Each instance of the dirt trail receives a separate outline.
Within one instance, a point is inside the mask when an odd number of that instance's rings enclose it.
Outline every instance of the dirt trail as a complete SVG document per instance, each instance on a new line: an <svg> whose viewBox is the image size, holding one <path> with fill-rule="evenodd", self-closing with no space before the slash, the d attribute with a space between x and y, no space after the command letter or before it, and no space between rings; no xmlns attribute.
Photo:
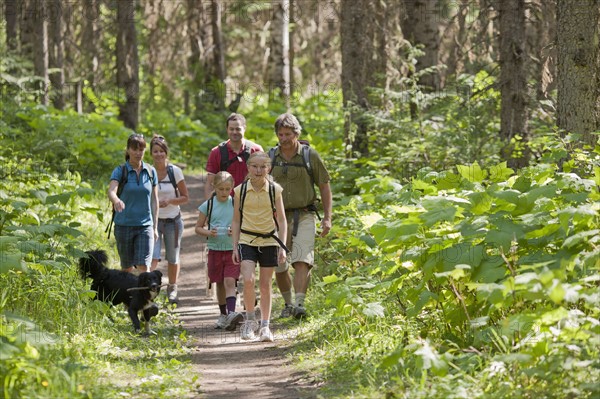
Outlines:
<svg viewBox="0 0 600 399"><path fill-rule="evenodd" d="M239 330L230 332L214 329L214 324L218 315L218 308L211 292L207 289L206 258L204 240L193 232L197 217L197 208L203 201L204 179L197 176L186 176L186 181L190 194L190 202L181 208L185 229L182 243L181 258L182 267L179 280L179 293L180 303L176 311L193 340L196 350L192 359L194 367L200 376L202 398L305 398L313 398L317 396L317 389L311 385L304 374L294 369L287 354L293 342L289 338L293 336L293 332L277 329L276 316L272 328L275 338L273 343L241 341ZM277 316L279 309L273 308L273 315ZM242 307L238 302L238 312Z"/></svg>

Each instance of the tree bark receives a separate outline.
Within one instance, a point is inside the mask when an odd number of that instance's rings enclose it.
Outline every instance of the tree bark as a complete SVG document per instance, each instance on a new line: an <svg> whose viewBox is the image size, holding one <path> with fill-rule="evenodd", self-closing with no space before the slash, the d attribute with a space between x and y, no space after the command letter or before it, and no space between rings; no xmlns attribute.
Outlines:
<svg viewBox="0 0 600 399"><path fill-rule="evenodd" d="M600 8L598 0L579 0L575 2L567 0L557 0L557 29L558 65L557 81L558 94L557 115L557 125L567 133L571 132L582 134L582 143L594 146L598 138L590 133L600 129L600 81L599 40L600 32L599 28Z"/></svg>
<svg viewBox="0 0 600 399"><path fill-rule="evenodd" d="M18 4L16 0L5 0L5 10L6 32L6 36L7 46L9 50L17 50L18 46L18 14L19 8Z"/></svg>
<svg viewBox="0 0 600 399"><path fill-rule="evenodd" d="M125 102L119 105L120 111L119 118L123 121L125 126L133 130L137 128L138 122L139 100L139 62L137 48L137 40L135 24L135 0L121 0L117 2L117 31L116 52L117 74L117 87L124 92Z"/></svg>
<svg viewBox="0 0 600 399"><path fill-rule="evenodd" d="M441 19L439 16L440 0L404 0L405 16L401 21L401 25L404 38L410 42L413 46L422 45L424 54L418 58L417 71L436 66L439 64L439 43L440 37L439 30L439 26ZM419 84L424 87L427 91L438 91L441 87L441 76L439 71L435 71L424 75L419 78Z"/></svg>
<svg viewBox="0 0 600 399"><path fill-rule="evenodd" d="M519 168L527 165L528 154L527 150L528 130L527 124L529 100L527 90L527 79L525 41L525 3L521 0L505 0L500 2L499 17L500 41L500 79L499 83L501 94L501 136L504 142L503 156L508 162L509 166Z"/></svg>
<svg viewBox="0 0 600 399"><path fill-rule="evenodd" d="M289 43L289 0L278 0L274 5L273 17L271 23L271 40L269 70L269 89L280 89L280 95L285 99L289 107L290 85Z"/></svg>
<svg viewBox="0 0 600 399"><path fill-rule="evenodd" d="M65 84L64 61L63 21L63 12L61 4L61 0L52 0L48 5L50 6L48 14L50 23L51 37L50 35L51 50L49 54L49 67L58 71L50 73L50 80L52 84L52 100L54 107L61 110L65 108L64 88Z"/></svg>
<svg viewBox="0 0 600 399"><path fill-rule="evenodd" d="M32 4L33 10L33 54L34 74L41 79L38 86L40 97L40 102L45 105L48 105L49 78L48 71L49 60L48 43L48 22L46 16L46 5L45 1L36 1Z"/></svg>
<svg viewBox="0 0 600 399"><path fill-rule="evenodd" d="M101 0L85 0L83 13L82 50L84 62L83 63L86 67L84 76L87 81L87 85L94 90L100 78L99 73L100 73L101 53L98 39L101 35L100 16L100 4Z"/></svg>
<svg viewBox="0 0 600 399"><path fill-rule="evenodd" d="M367 157L369 153L368 120L366 113L370 106L368 89L385 80L385 68L386 58L379 53L385 48L385 31L380 11L374 3L368 0L342 0L340 17L342 61L342 90L344 106L349 109L348 116L345 122L345 139L347 148L352 148L348 155L353 156Z"/></svg>

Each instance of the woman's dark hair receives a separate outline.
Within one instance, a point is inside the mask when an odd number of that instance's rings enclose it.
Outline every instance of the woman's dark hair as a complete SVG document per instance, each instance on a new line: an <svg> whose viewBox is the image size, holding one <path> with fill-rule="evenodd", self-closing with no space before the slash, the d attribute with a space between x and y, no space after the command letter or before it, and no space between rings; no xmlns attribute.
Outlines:
<svg viewBox="0 0 600 399"><path fill-rule="evenodd" d="M167 155L168 157L169 152L169 148L165 138L163 136L154 134L151 140L150 145L150 151L152 151L152 148L156 145L160 147Z"/></svg>
<svg viewBox="0 0 600 399"><path fill-rule="evenodd" d="M145 149L146 145L146 143L143 135L141 134L134 133L129 136L127 143L127 149L138 149L140 148ZM128 161L129 159L129 155L126 149L125 154L125 160Z"/></svg>

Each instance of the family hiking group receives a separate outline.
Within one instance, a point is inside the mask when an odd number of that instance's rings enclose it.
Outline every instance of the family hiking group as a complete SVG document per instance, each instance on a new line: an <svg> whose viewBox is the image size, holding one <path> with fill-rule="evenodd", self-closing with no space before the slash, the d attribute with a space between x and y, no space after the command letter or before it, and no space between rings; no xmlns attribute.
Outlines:
<svg viewBox="0 0 600 399"><path fill-rule="evenodd" d="M273 274L285 304L280 317L304 318L307 314L305 302L312 269L315 265L314 247L318 218L321 224L320 236L325 236L331 229L332 197L329 174L318 152L300 138L302 128L297 118L289 113L279 115L273 126L279 143L266 153L260 145L245 139L246 119L242 114L233 113L226 120L227 140L211 149L206 166L207 181L194 232L207 239L208 255L207 263L209 286L215 283L219 314L215 327L233 332L239 324L242 340L274 341L270 328ZM150 141L151 165L143 161L147 143L143 135L133 133L128 139L125 154L125 162L114 169L110 178L108 197L114 208L114 234L122 270L138 273L157 269L163 252L167 262L167 295L170 303L178 302L177 284L180 268L179 256L184 227L180 210L190 199L181 168L169 162L169 148L165 137L154 135ZM244 313L236 311L238 291L242 293ZM257 263L258 269L260 302L256 298L255 285ZM316 187L319 191L324 213L320 216L317 206L318 198ZM290 264L294 272L290 274Z"/></svg>

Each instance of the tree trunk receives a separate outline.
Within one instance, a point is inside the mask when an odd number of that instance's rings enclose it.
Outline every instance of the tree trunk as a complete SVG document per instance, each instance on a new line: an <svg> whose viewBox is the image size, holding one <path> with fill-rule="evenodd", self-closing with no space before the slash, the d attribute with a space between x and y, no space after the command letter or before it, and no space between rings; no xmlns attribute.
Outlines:
<svg viewBox="0 0 600 399"><path fill-rule="evenodd" d="M135 0L121 0L117 2L117 31L116 52L117 74L117 86L119 90L124 92L125 102L119 105L120 111L119 118L123 121L125 126L133 130L137 129L138 121L139 99L139 64L137 48L137 41L135 23Z"/></svg>
<svg viewBox="0 0 600 399"><path fill-rule="evenodd" d="M509 166L518 168L526 166L528 157L527 145L528 135L527 129L528 103L525 42L525 3L521 0L505 0L500 3L499 15L500 43L500 79L499 83L501 94L501 136L504 142L503 158L508 161Z"/></svg>
<svg viewBox="0 0 600 399"><path fill-rule="evenodd" d="M556 75L556 46L554 42L556 34L556 0L533 0L530 6L531 10L531 24L530 28L531 32L527 37L531 37L531 49L530 53L533 54L535 83L535 94L537 100L544 100L550 97L550 93L555 89L556 85L555 79Z"/></svg>
<svg viewBox="0 0 600 399"><path fill-rule="evenodd" d="M98 39L101 35L100 18L100 4L101 0L84 0L82 35L82 41L83 65L86 65L84 78L87 80L87 85L95 90L96 86L99 82L100 78L100 73L101 53ZM90 111L94 111L94 104L91 103ZM76 108L82 106L79 102ZM79 84L78 89L82 86Z"/></svg>
<svg viewBox="0 0 600 399"><path fill-rule="evenodd" d="M189 84L187 88L189 101L193 104L194 110L188 110L197 118L204 110L204 102L215 102L215 97L208 97L214 95L208 84L209 78L207 63L206 49L210 47L209 36L206 31L206 27L211 25L205 22L205 14L202 8L202 2L195 0L188 0L187 5L188 16L187 21L187 27L190 44L190 55L188 59Z"/></svg>
<svg viewBox="0 0 600 399"><path fill-rule="evenodd" d="M271 40L269 70L269 89L280 89L280 95L285 99L289 107L290 83L289 48L289 0L279 0L274 5L273 17L271 23Z"/></svg>
<svg viewBox="0 0 600 399"><path fill-rule="evenodd" d="M558 0L557 7L557 31L558 63L557 84L558 88L557 125L566 132L578 133L582 135L582 142L593 147L598 139L590 133L600 129L600 82L599 40L600 32L599 28L600 6L597 0L576 0L576 7L571 0Z"/></svg>
<svg viewBox="0 0 600 399"><path fill-rule="evenodd" d="M17 50L18 46L18 36L17 32L18 26L18 14L19 8L18 4L16 0L5 0L5 10L6 32L6 36L7 46L9 50Z"/></svg>
<svg viewBox="0 0 600 399"><path fill-rule="evenodd" d="M365 157L369 155L368 119L366 114L370 105L368 89L377 85L385 75L386 60L380 53L385 47L385 29L381 11L376 4L368 0L342 0L340 17L342 61L342 90L344 106L349 109L348 117L345 122L345 136L346 146L351 149L349 156L357 156ZM365 40L366 36L372 40Z"/></svg>
<svg viewBox="0 0 600 399"><path fill-rule="evenodd" d="M54 107L61 110L65 108L64 88L65 84L64 63L63 19L63 11L61 5L61 0L52 0L49 4L49 16L51 35L51 49L49 57L49 67L58 71L50 73L50 80L52 84L52 100Z"/></svg>
<svg viewBox="0 0 600 399"><path fill-rule="evenodd" d="M225 54L226 50L224 45L221 22L222 18L222 9L221 0L212 0L211 7L211 21L213 44L213 71L214 86L218 88L216 99L216 105L219 110L224 110L225 106L225 100L226 92L224 88L226 75L225 58Z"/></svg>
<svg viewBox="0 0 600 399"><path fill-rule="evenodd" d="M40 95L40 102L45 105L48 105L49 78L48 71L49 60L48 45L48 24L46 16L46 1L36 1L32 4L33 10L33 54L34 74L41 79L38 87Z"/></svg>
<svg viewBox="0 0 600 399"><path fill-rule="evenodd" d="M418 58L417 71L421 71L427 68L436 67L439 63L439 42L440 38L439 29L440 20L439 15L440 0L404 0L405 16L401 21L401 25L404 38L410 42L413 46L419 45L423 45L424 54ZM421 76L419 79L419 84L424 87L426 91L438 91L441 87L441 76L439 71L435 71Z"/></svg>

